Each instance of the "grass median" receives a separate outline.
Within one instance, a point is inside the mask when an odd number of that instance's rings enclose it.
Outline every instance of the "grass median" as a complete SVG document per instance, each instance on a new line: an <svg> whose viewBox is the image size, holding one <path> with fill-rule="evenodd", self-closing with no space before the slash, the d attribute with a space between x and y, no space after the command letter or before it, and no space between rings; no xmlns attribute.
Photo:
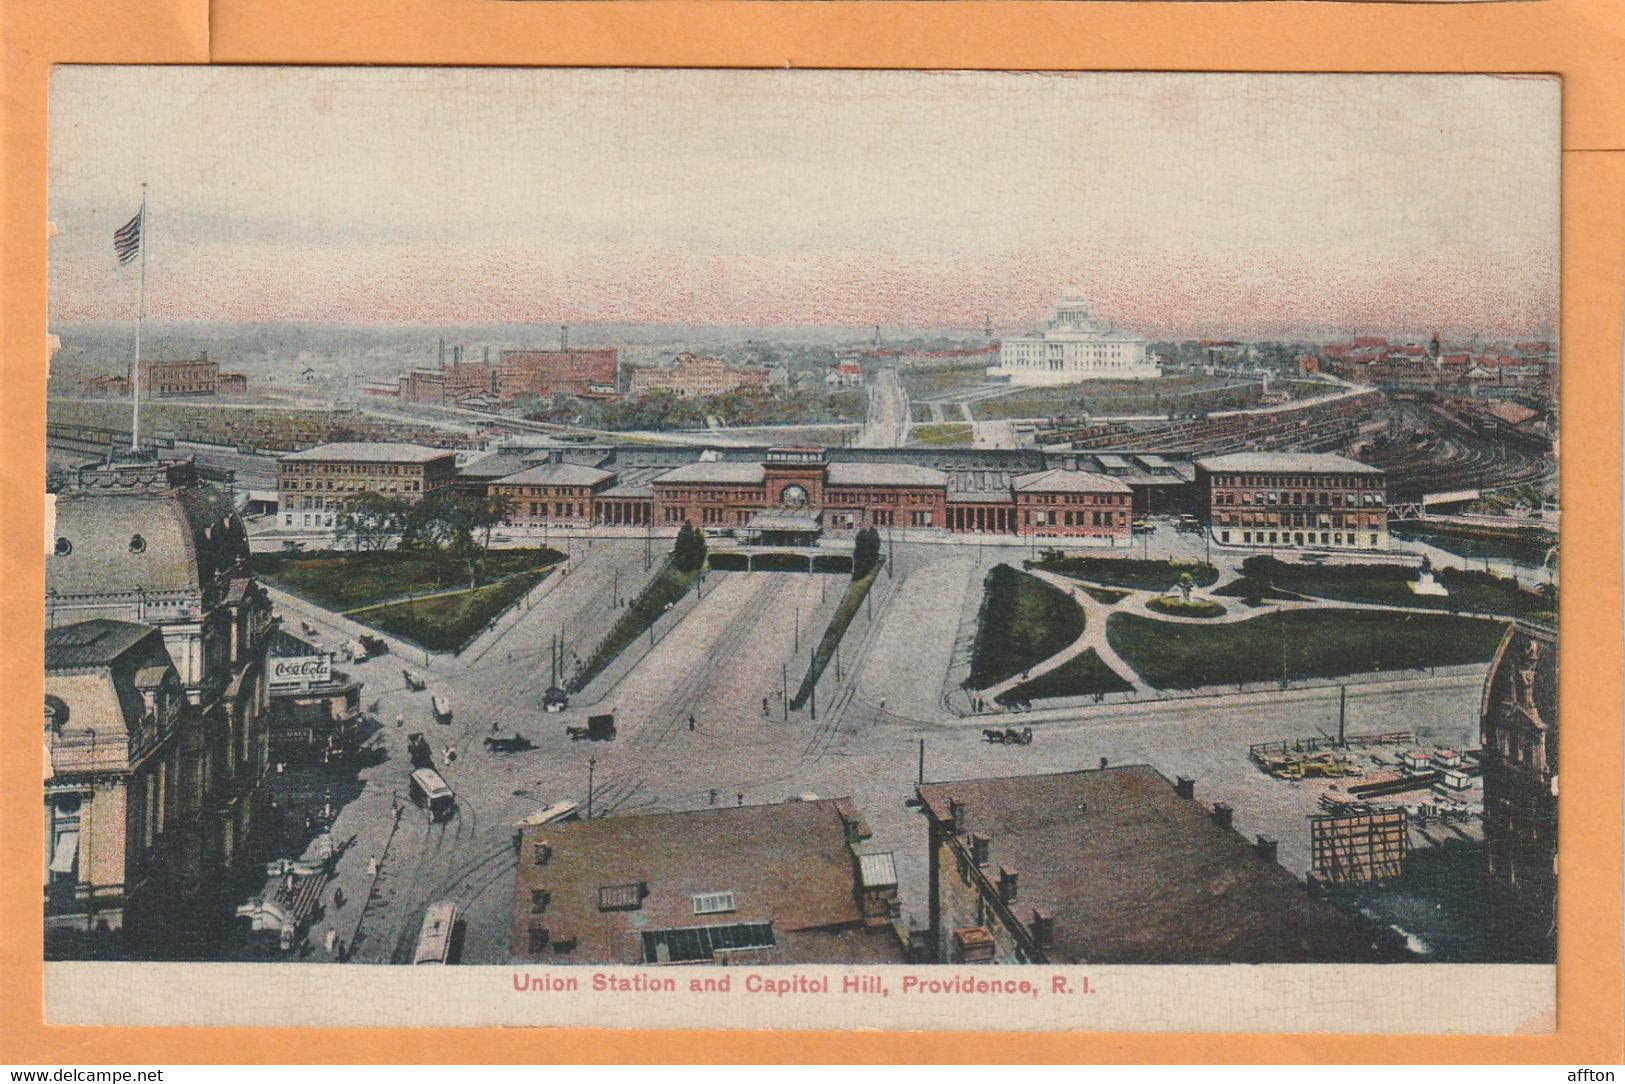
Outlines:
<svg viewBox="0 0 1625 1084"><path fill-rule="evenodd" d="M1402 614L1390 611L1306 610L1266 614L1240 622L1210 625L1172 623L1128 614L1111 615L1106 634L1114 650L1150 685L1157 688L1189 688L1280 680L1295 680L1483 662L1492 658L1506 627L1497 620L1427 613Z"/></svg>
<svg viewBox="0 0 1625 1084"><path fill-rule="evenodd" d="M834 655L852 620L872 588L879 571L879 565L866 574L851 581L830 622L815 649L811 664L790 705L792 710L799 710L811 696L813 690L822 673Z"/></svg>
<svg viewBox="0 0 1625 1084"><path fill-rule="evenodd" d="M644 590L628 604L626 610L607 635L596 647L572 685L575 690L582 689L607 667L632 643L652 626L669 608L677 603L692 587L699 574L698 570L690 572L678 569L669 560Z"/></svg>

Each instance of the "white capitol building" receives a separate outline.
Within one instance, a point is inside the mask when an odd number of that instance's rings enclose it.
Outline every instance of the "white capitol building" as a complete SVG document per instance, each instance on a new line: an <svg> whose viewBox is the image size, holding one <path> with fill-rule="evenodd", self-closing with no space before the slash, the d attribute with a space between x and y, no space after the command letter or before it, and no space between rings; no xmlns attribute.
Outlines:
<svg viewBox="0 0 1625 1084"><path fill-rule="evenodd" d="M1104 322L1091 318L1086 300L1073 292L1061 297L1053 316L1031 335L1002 340L998 365L988 369L988 376L1009 377L1012 384L1041 385L1065 384L1094 379L1154 379L1161 374L1156 362L1147 358L1147 340L1110 329Z"/></svg>

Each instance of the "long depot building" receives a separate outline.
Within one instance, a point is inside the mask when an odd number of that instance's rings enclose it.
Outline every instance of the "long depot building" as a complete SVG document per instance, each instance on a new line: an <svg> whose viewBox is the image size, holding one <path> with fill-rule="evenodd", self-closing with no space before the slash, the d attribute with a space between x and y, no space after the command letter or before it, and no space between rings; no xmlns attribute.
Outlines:
<svg viewBox="0 0 1625 1084"><path fill-rule="evenodd" d="M642 481L624 480L610 470L551 462L490 483L490 490L513 499L515 526L623 524L676 528L686 521L702 528L751 531L788 512L804 518L818 530L841 532L866 528L913 528L1097 540L1104 544L1128 544L1131 537L1131 489L1118 479L1082 471L1058 469L1015 474L971 487L942 470L908 463L831 462L825 449L814 447L771 448L762 460L701 460L666 470Z"/></svg>
<svg viewBox="0 0 1625 1084"><path fill-rule="evenodd" d="M1218 544L1261 549L1288 548L1347 550L1383 550L1389 547L1385 477L1381 470L1335 454L1307 453L1244 452L1198 459L1194 465L1212 540Z"/></svg>

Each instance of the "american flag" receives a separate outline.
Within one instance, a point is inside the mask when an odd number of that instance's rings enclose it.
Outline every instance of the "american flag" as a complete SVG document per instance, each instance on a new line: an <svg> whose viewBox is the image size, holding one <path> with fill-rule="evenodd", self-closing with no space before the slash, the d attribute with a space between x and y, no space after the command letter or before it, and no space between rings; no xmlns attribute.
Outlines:
<svg viewBox="0 0 1625 1084"><path fill-rule="evenodd" d="M142 222L144 211L139 211L132 219L116 231L114 237L114 248L118 263L122 265L128 264L140 253L141 247Z"/></svg>

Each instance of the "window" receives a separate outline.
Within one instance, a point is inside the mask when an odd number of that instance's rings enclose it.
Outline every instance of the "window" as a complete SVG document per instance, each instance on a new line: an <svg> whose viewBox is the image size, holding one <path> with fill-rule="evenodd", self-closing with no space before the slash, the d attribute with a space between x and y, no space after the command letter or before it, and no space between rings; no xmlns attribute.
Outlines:
<svg viewBox="0 0 1625 1084"><path fill-rule="evenodd" d="M72 542L64 536L59 536L55 542L54 551L57 556L63 556L72 552Z"/></svg>
<svg viewBox="0 0 1625 1084"><path fill-rule="evenodd" d="M731 912L736 909L735 895L732 891L724 892L697 894L691 896L692 911L696 915L702 915Z"/></svg>
<svg viewBox="0 0 1625 1084"><path fill-rule="evenodd" d="M649 931L642 934L644 963L680 963L713 960L717 951L761 949L774 948L776 943L771 923L742 923L738 924L694 927Z"/></svg>
<svg viewBox="0 0 1625 1084"><path fill-rule="evenodd" d="M129 552L133 554L139 554L143 553L147 547L147 543L141 534L137 533L132 536L128 544Z"/></svg>
<svg viewBox="0 0 1625 1084"><path fill-rule="evenodd" d="M600 911L615 910L633 910L640 909L645 887L642 882L626 884L601 886L598 891L599 899L598 906Z"/></svg>
<svg viewBox="0 0 1625 1084"><path fill-rule="evenodd" d="M550 893L544 889L533 889L530 894L531 896L531 911L533 914L545 911L550 900Z"/></svg>

